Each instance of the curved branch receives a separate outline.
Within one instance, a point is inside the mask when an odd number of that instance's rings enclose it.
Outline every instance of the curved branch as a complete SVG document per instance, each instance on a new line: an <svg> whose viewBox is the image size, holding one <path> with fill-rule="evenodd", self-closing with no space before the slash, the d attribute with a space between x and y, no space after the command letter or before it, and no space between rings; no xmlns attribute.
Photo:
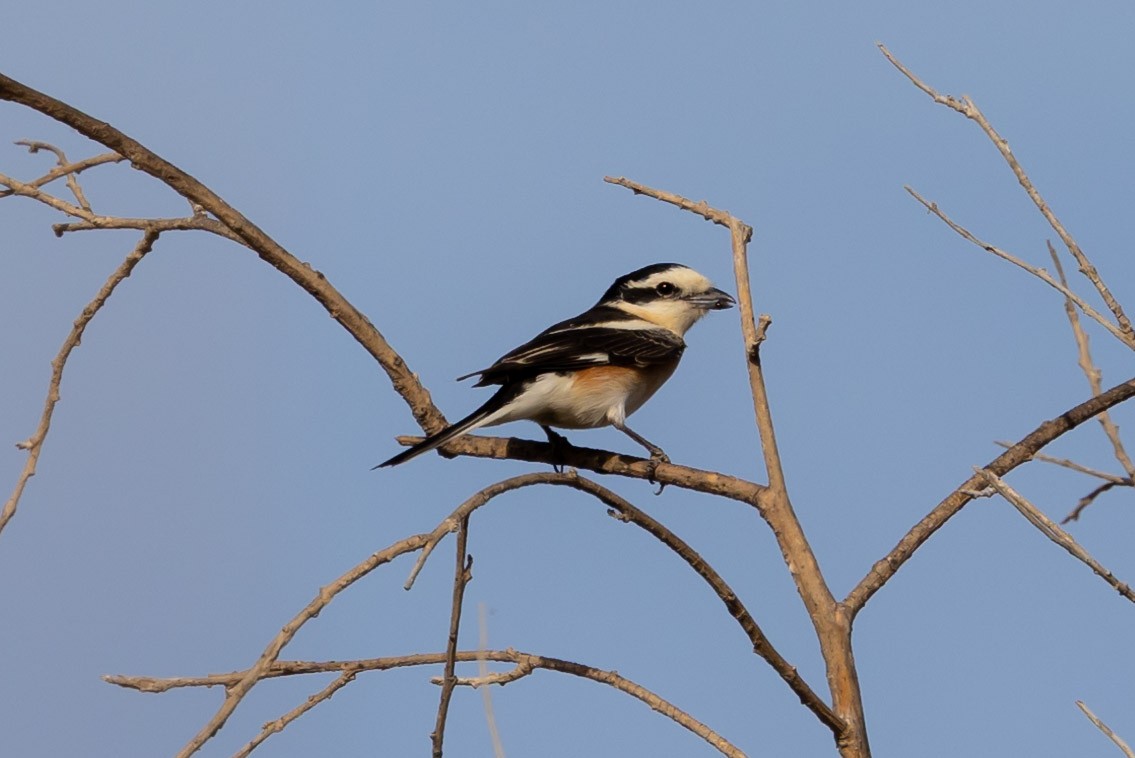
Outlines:
<svg viewBox="0 0 1135 758"><path fill-rule="evenodd" d="M159 232L150 230L146 232L125 259L110 276L91 302L85 308L76 320L60 351L51 363L52 374L39 424L36 430L30 438L17 444L18 448L28 450L28 457L12 493L0 511L0 533L15 515L21 497L28 481L35 473L43 444L49 431L55 407L60 398L60 386L65 365L72 351L79 345L86 327L104 305L119 284L131 275L134 268L153 247L159 236Z"/></svg>
<svg viewBox="0 0 1135 758"><path fill-rule="evenodd" d="M492 651L458 651L455 657L458 662L475 662L479 659L513 663L528 670L542 669L564 673L608 685L628 694L700 737L722 753L733 758L745 758L745 754L726 739L681 709L647 689L613 671L607 671L571 661L508 649ZM263 672L264 678L314 673L378 671L411 666L444 664L448 655L444 652L360 660L319 662L277 661ZM247 678L251 670L191 678L160 679L145 677L104 676L104 680L112 684L145 692L160 692L179 687L217 686L234 687Z"/></svg>
<svg viewBox="0 0 1135 758"><path fill-rule="evenodd" d="M868 573L847 596L842 603L853 618L868 601L930 537L969 502L986 485L984 477L974 474L958 487L912 528L886 556L876 563ZM1042 424L983 468L999 477L1030 460L1044 446L1103 411L1135 396L1135 377L1114 387L1074 407L1063 414Z"/></svg>
<svg viewBox="0 0 1135 758"><path fill-rule="evenodd" d="M473 511L481 507L500 494L524 487L542 484L571 487L591 495L617 512L619 520L632 523L648 532L685 561L714 591L749 639L755 653L767 662L811 711L838 736L845 728L844 723L801 677L795 668L779 654L737 595L721 576L687 543L662 524L614 492L573 472L561 473L545 472L517 476L486 487L465 501L431 532L406 584L409 588L436 545L448 533L461 530L461 524L466 523Z"/></svg>
<svg viewBox="0 0 1135 758"><path fill-rule="evenodd" d="M552 464L587 470L602 474L615 475L646 480L651 478L658 483L724 497L748 504L760 510L761 506L760 498L767 486L725 474L671 463L656 464L647 459L609 451L572 445L568 447L554 447L548 443L514 438L467 435L452 441L440 448L442 455L514 460ZM409 445L422 441L423 437L401 436L396 439L400 444Z"/></svg>
<svg viewBox="0 0 1135 758"><path fill-rule="evenodd" d="M429 433L444 428L445 420L420 382L373 324L316 270L296 258L263 231L198 180L117 129L65 103L0 74L0 99L22 104L67 125L130 160L133 166L153 176L190 201L212 215L262 258L314 297L382 366L399 394L405 399L419 424Z"/></svg>

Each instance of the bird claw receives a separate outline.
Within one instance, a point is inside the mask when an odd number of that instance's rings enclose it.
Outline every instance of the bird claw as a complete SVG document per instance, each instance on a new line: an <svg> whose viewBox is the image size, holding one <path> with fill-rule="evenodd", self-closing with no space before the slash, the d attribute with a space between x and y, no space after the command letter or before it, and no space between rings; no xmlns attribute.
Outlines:
<svg viewBox="0 0 1135 758"><path fill-rule="evenodd" d="M541 425L541 426L547 437L549 443L552 447L553 455L557 458L562 458L566 451L574 447L570 441L563 435L556 432L548 426ZM561 463L552 463L553 469L556 473L563 473L565 469L565 464Z"/></svg>
<svg viewBox="0 0 1135 758"><path fill-rule="evenodd" d="M660 495L667 484L657 482L655 476L658 466L663 463L668 464L671 462L669 457L660 449L651 450L651 456L649 460L647 472L647 480L652 484L659 484L658 490L654 493L656 496Z"/></svg>

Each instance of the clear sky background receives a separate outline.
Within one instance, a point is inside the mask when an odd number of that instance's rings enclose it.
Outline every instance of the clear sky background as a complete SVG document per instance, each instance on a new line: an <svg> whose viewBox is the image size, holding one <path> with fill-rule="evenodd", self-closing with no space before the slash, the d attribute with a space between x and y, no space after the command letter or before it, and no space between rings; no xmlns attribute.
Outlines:
<svg viewBox="0 0 1135 758"><path fill-rule="evenodd" d="M841 597L925 513L999 449L1088 396L1058 294L961 240L902 191L909 183L983 238L1048 267L1044 241L1054 236L978 128L917 92L875 49L878 40L941 91L974 96L1130 311L1135 308L1131 184L1135 159L1135 12L1128 3L376 3L43 3L4 15L0 70L112 123L203 181L337 286L398 348L450 419L462 416L487 396L452 378L483 366L550 323L588 308L614 277L654 261L684 261L733 291L727 233L692 216L601 182L617 174L729 209L755 226L752 262L757 308L775 317L764 359L793 501L835 593ZM0 752L7 756L171 756L220 705L219 690L146 695L103 684L103 673L190 675L244 668L317 589L374 550L431 527L468 495L496 479L542 467L515 462L424 458L394 470L370 471L417 427L381 370L311 298L243 248L200 234L166 235L98 317L69 363L54 427L18 515L0 539ZM1080 698L1128 739L1135 739L1135 609L998 500L971 503L866 606L854 634L872 745L877 756L1109 756L1119 754L1073 707ZM528 490L502 498L474 518L470 548L477 561L466 603L487 606L491 647L512 647L617 670L686 709L754 756L834 756L832 738L750 648L719 602L676 557L578 492ZM0 201L0 438L5 498L26 458L11 445L35 430L53 358L73 320L137 239L123 231L52 236L58 215L28 200ZM762 480L736 311L712 314L688 335L689 350L675 378L633 420L678 462ZM593 683L545 673L491 692L509 756L711 756L706 744L632 699ZM819 691L826 687L812 630L767 528L749 508L671 488L657 499L644 481L602 480L683 535L727 577L781 651ZM447 541L410 594L400 589L411 561L389 565L336 601L285 650L284 658L345 659L444 649L453 545ZM367 674L260 748L269 756L425 755L436 711L435 669ZM1106 494L1071 532L1122 579L1135 579L1135 510L1127 490ZM186 203L145 175L117 165L84 178L96 211L131 216L184 214ZM27 109L0 104L0 171L29 180L50 166L10 143L24 137L56 142L75 159L102 150ZM313 678L262 683L202 755L226 756L326 682ZM1095 483L1036 463L1009 480L1057 518ZM479 693L456 692L446 755L491 756ZM1049 452L1118 471L1094 422L1061 440ZM1132 358L1097 328L1092 332L1106 387L1130 377ZM637 452L617 431L575 432L577 443ZM515 424L507 432L539 439L534 425ZM473 612L461 642L477 644ZM1130 408L1116 420L1135 430Z"/></svg>

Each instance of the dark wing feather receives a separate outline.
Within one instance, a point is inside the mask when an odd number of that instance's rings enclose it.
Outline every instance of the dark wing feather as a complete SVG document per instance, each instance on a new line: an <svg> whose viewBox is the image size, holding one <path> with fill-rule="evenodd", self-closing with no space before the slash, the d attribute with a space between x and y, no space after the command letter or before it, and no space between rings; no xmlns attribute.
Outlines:
<svg viewBox="0 0 1135 758"><path fill-rule="evenodd" d="M500 358L491 367L460 378L481 375L477 385L502 384L507 381L546 372L568 371L601 365L632 365L644 367L679 359L685 347L683 340L668 330L660 328L634 329L589 325L611 321L587 314L554 326Z"/></svg>

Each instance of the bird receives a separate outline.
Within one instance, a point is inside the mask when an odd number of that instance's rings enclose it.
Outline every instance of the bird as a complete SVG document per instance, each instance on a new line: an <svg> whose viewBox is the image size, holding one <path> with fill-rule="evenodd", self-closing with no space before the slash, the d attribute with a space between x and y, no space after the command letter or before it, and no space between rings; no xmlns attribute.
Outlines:
<svg viewBox="0 0 1135 758"><path fill-rule="evenodd" d="M710 310L729 309L736 300L692 268L676 263L654 263L617 278L594 306L573 318L557 323L498 359L490 367L458 377L458 381L478 377L475 387L500 385L494 395L472 413L373 468L399 465L477 429L518 420L532 420L541 426L553 446L570 446L569 442L551 428L588 429L611 425L651 452L652 475L658 464L670 461L662 449L627 426L625 419L641 407L673 374L685 349L684 334Z"/></svg>

